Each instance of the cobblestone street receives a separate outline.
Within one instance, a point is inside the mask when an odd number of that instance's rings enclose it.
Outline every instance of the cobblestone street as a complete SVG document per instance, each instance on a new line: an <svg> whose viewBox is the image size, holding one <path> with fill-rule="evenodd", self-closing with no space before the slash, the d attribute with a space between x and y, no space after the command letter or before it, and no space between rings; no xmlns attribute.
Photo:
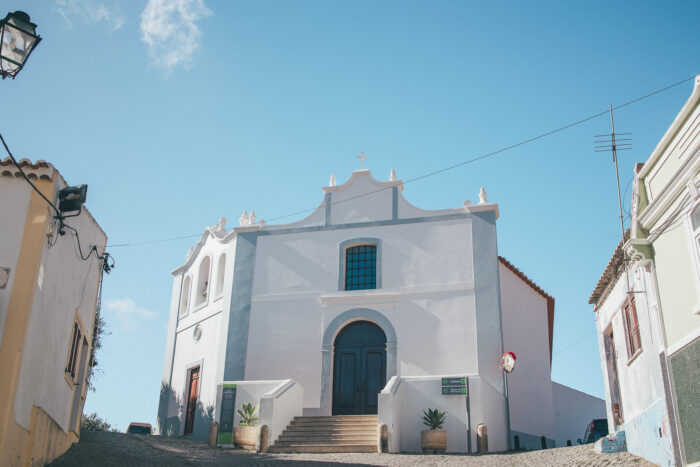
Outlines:
<svg viewBox="0 0 700 467"><path fill-rule="evenodd" d="M390 466L437 465L495 466L614 466L630 465L639 466L652 466L654 465L629 453L611 454L597 454L590 445L518 453L475 455L359 454L258 454L241 451L207 447L206 443L178 438L164 438L159 436L143 437L118 433L88 432L82 434L80 442L72 447L67 453L55 461L51 466L81 466L85 465L112 466L136 465L140 466L205 465L283 466L290 465L308 466L355 465Z"/></svg>

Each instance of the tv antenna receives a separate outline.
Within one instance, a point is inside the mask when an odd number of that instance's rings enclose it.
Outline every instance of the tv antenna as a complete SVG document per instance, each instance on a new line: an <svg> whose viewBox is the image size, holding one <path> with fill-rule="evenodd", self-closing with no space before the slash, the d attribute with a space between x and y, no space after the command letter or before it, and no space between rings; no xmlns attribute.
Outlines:
<svg viewBox="0 0 700 467"><path fill-rule="evenodd" d="M629 150L632 149L631 145L632 138L628 137L633 133L616 133L614 125L613 108L611 103L609 110L612 133L609 134L595 135L595 138L602 138L595 141L595 152L612 152L615 167L617 184L619 211L619 215L621 230L621 243L624 244L625 238L625 233L623 212L622 205L622 196L620 187L619 170L617 151ZM627 277L627 288L629 293L629 277ZM621 139L617 136L623 136Z"/></svg>

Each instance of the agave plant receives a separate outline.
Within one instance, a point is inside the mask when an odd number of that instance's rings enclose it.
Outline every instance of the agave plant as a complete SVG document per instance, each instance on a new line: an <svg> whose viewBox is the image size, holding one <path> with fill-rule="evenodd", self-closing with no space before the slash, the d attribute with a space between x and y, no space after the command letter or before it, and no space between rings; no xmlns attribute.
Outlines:
<svg viewBox="0 0 700 467"><path fill-rule="evenodd" d="M424 424L432 430L437 429L441 429L445 421L446 416L446 412L439 412L437 408L433 409L429 409L424 412L422 419Z"/></svg>
<svg viewBox="0 0 700 467"><path fill-rule="evenodd" d="M255 406L251 403L241 404L237 411L241 418L240 422L240 426L254 426L259 420L255 413L257 410L257 406Z"/></svg>

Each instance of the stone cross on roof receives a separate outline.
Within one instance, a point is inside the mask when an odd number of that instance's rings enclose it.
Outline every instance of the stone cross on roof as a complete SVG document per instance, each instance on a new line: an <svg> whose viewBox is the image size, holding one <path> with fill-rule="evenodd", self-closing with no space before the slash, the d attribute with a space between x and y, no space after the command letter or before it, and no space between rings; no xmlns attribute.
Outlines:
<svg viewBox="0 0 700 467"><path fill-rule="evenodd" d="M368 156L363 153L365 152L360 152L362 153L358 156L356 156L357 158L361 160L361 170L364 170L364 158L365 160Z"/></svg>

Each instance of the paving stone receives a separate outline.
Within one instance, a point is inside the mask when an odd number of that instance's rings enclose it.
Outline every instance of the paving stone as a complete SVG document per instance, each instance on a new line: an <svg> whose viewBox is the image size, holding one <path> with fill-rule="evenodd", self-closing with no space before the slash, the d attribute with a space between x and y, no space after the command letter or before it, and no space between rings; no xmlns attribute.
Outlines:
<svg viewBox="0 0 700 467"><path fill-rule="evenodd" d="M409 466L422 465L437 466L450 465L473 466L628 466L650 467L655 465L628 453L600 454L594 451L593 445L578 446L526 452L473 455L452 454L442 455L354 453L314 454L258 454L246 451L210 447L204 442L180 438L169 438L157 436L138 436L119 433L85 432L81 435L81 441L50 465L55 466L192 466L196 465L217 466L231 465L252 466L309 466L313 467L332 466Z"/></svg>

